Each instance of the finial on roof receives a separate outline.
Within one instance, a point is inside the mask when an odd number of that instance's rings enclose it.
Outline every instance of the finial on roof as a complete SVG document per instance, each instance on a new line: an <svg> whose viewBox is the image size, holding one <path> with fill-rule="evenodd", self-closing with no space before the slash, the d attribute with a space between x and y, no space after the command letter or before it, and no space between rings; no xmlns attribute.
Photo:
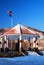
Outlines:
<svg viewBox="0 0 44 65"><path fill-rule="evenodd" d="M21 26L21 23L19 21L18 25Z"/></svg>

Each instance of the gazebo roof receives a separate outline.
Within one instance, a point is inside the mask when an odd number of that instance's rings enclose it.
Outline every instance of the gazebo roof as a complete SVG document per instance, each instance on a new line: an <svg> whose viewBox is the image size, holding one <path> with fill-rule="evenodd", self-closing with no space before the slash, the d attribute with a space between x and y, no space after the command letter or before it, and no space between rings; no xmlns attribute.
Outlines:
<svg viewBox="0 0 44 65"><path fill-rule="evenodd" d="M14 34L12 35L19 34L17 35L22 34L29 34L36 35L34 34L36 33L27 27L19 24L14 27L10 29L6 32L4 32L2 36L7 35L9 35Z"/></svg>
<svg viewBox="0 0 44 65"><path fill-rule="evenodd" d="M17 25L11 28L1 29L0 28L1 31L0 36L10 35L14 35L25 34L36 35L41 36L39 35L43 35L43 32L30 27L27 27L20 24ZM2 32L2 30L3 30L3 31Z"/></svg>

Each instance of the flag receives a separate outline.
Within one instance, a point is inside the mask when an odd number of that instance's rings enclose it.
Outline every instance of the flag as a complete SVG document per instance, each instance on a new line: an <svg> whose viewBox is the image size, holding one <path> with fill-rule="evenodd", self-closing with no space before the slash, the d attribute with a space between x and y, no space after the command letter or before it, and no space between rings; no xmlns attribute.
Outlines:
<svg viewBox="0 0 44 65"><path fill-rule="evenodd" d="M12 17L12 11L8 11L9 16Z"/></svg>

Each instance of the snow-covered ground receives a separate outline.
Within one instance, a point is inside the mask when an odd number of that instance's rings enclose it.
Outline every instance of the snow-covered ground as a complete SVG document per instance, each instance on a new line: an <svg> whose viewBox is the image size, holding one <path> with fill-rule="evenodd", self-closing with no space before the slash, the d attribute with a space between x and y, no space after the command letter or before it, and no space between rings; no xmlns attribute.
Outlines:
<svg viewBox="0 0 44 65"><path fill-rule="evenodd" d="M19 57L9 58L0 58L0 65L44 65L44 56L21 56L23 57Z"/></svg>
<svg viewBox="0 0 44 65"><path fill-rule="evenodd" d="M29 55L28 56L24 56L11 58L0 58L0 65L44 65L44 56L41 56L34 52L29 52ZM44 52L44 51L43 50L43 52Z"/></svg>
<svg viewBox="0 0 44 65"><path fill-rule="evenodd" d="M28 51L28 55L32 55L31 56L33 55L34 56L40 56L40 55L33 51Z"/></svg>

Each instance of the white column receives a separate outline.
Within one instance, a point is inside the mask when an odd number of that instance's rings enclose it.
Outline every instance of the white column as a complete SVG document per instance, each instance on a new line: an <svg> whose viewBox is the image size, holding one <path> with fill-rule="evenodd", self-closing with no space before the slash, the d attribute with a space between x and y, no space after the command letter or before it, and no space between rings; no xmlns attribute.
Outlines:
<svg viewBox="0 0 44 65"><path fill-rule="evenodd" d="M6 42L7 42L6 45L7 49L8 47L8 36Z"/></svg>
<svg viewBox="0 0 44 65"><path fill-rule="evenodd" d="M4 41L6 41L6 36L4 36ZM4 44L4 51L6 47L6 44Z"/></svg>
<svg viewBox="0 0 44 65"><path fill-rule="evenodd" d="M35 43L33 43L33 48L35 48Z"/></svg>
<svg viewBox="0 0 44 65"><path fill-rule="evenodd" d="M0 48L2 48L2 38L0 38L0 43L1 41Z"/></svg>
<svg viewBox="0 0 44 65"><path fill-rule="evenodd" d="M22 36L20 34L20 47L21 49L21 44Z"/></svg>
<svg viewBox="0 0 44 65"><path fill-rule="evenodd" d="M33 38L33 48L37 47L36 46L36 43L34 42L35 40L35 38Z"/></svg>
<svg viewBox="0 0 44 65"><path fill-rule="evenodd" d="M4 40L6 41L6 36L4 36Z"/></svg>
<svg viewBox="0 0 44 65"><path fill-rule="evenodd" d="M4 50L6 48L6 44L4 44Z"/></svg>
<svg viewBox="0 0 44 65"><path fill-rule="evenodd" d="M8 49L8 37L6 36L4 36L4 40L6 41L6 45L5 43L4 48L6 48L7 47Z"/></svg>
<svg viewBox="0 0 44 65"><path fill-rule="evenodd" d="M21 52L21 44L22 36L20 34L19 38L20 42L19 43L19 52Z"/></svg>
<svg viewBox="0 0 44 65"><path fill-rule="evenodd" d="M36 42L36 48L38 48L38 42Z"/></svg>

